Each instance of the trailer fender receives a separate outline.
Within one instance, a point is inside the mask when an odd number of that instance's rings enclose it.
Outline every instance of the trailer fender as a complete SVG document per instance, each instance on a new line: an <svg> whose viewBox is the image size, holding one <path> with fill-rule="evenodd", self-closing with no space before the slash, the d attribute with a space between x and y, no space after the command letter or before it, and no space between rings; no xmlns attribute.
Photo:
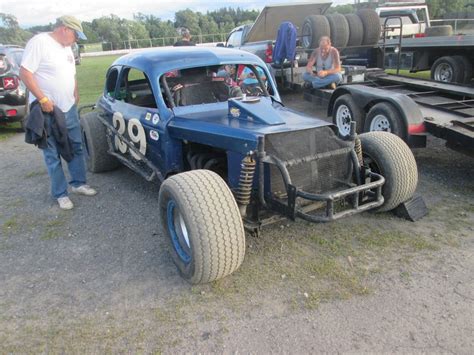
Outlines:
<svg viewBox="0 0 474 355"><path fill-rule="evenodd" d="M406 132L405 137L401 137L406 141L411 134L424 132L424 120L421 111L416 103L406 95L382 89L371 87L364 85L355 84L342 86L336 89L331 96L328 107L328 116L332 115L335 100L340 96L346 94L350 94L363 112L367 113L372 106L380 102L386 102L390 103L399 111L402 123Z"/></svg>

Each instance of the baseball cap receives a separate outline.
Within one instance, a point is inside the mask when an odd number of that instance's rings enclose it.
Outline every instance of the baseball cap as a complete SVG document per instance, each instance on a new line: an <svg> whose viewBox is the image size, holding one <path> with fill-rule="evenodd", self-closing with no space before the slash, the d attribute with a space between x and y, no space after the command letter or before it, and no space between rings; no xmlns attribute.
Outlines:
<svg viewBox="0 0 474 355"><path fill-rule="evenodd" d="M57 20L58 23L63 25L69 28L74 30L76 33L78 38L83 40L87 40L87 38L83 32L83 29L80 21L76 18L72 16L66 15L65 16L59 17Z"/></svg>

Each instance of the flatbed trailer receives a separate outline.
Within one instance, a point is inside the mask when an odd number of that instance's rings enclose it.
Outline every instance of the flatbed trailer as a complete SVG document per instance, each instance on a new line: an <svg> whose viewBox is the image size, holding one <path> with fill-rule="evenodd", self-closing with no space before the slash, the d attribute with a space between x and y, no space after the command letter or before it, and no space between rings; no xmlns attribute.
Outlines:
<svg viewBox="0 0 474 355"><path fill-rule="evenodd" d="M474 59L474 35L459 34L461 35L388 39L382 40L375 47L348 47L340 50L343 58L343 64L352 65L362 65L373 68L402 69L414 72L430 70L432 79L439 81L454 83L470 83L474 75L473 65Z"/></svg>
<svg viewBox="0 0 474 355"><path fill-rule="evenodd" d="M320 89L305 90L304 95L305 99L321 105L327 105L328 115L333 117L333 121L338 127L342 135L348 134L351 121L356 121L359 132L382 130L391 132L401 137L412 147L426 147L426 137L428 133L445 140L448 147L465 153L474 157L474 87L466 85L452 84L387 74L380 70L367 70L365 82L341 85L336 90Z"/></svg>

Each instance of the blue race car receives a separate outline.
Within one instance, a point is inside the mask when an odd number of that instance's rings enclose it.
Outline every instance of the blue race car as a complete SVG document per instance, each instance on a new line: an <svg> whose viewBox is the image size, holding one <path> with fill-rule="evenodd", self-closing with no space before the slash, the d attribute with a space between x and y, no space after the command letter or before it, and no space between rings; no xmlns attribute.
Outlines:
<svg viewBox="0 0 474 355"><path fill-rule="evenodd" d="M89 171L96 172L111 170L122 162L148 180L161 183L159 198L160 223L170 242L173 259L183 277L194 284L217 280L235 271L243 261L245 250L245 229L254 232L281 217L293 219L297 217L314 222L324 222L368 210L389 211L411 198L417 186L417 166L411 151L401 139L387 132L372 132L357 136L353 126L350 135L341 138L333 124L288 109L282 104L275 83L262 60L247 52L225 48L183 47L150 50L127 55L116 60L108 70L103 93L91 112L80 116ZM250 88L239 84L243 71L253 73L254 85Z"/></svg>

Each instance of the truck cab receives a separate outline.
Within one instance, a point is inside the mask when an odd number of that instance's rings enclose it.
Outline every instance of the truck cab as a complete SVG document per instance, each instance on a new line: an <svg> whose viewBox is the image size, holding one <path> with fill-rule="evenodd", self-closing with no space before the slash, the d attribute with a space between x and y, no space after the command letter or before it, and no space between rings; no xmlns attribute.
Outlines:
<svg viewBox="0 0 474 355"><path fill-rule="evenodd" d="M380 24L383 29L384 25L386 29L386 38L391 38L400 36L400 18L403 26L402 33L402 37L415 37L424 34L427 27L430 27L430 18L427 5L423 2L401 2L399 3L386 3L382 5L375 10L380 18Z"/></svg>

